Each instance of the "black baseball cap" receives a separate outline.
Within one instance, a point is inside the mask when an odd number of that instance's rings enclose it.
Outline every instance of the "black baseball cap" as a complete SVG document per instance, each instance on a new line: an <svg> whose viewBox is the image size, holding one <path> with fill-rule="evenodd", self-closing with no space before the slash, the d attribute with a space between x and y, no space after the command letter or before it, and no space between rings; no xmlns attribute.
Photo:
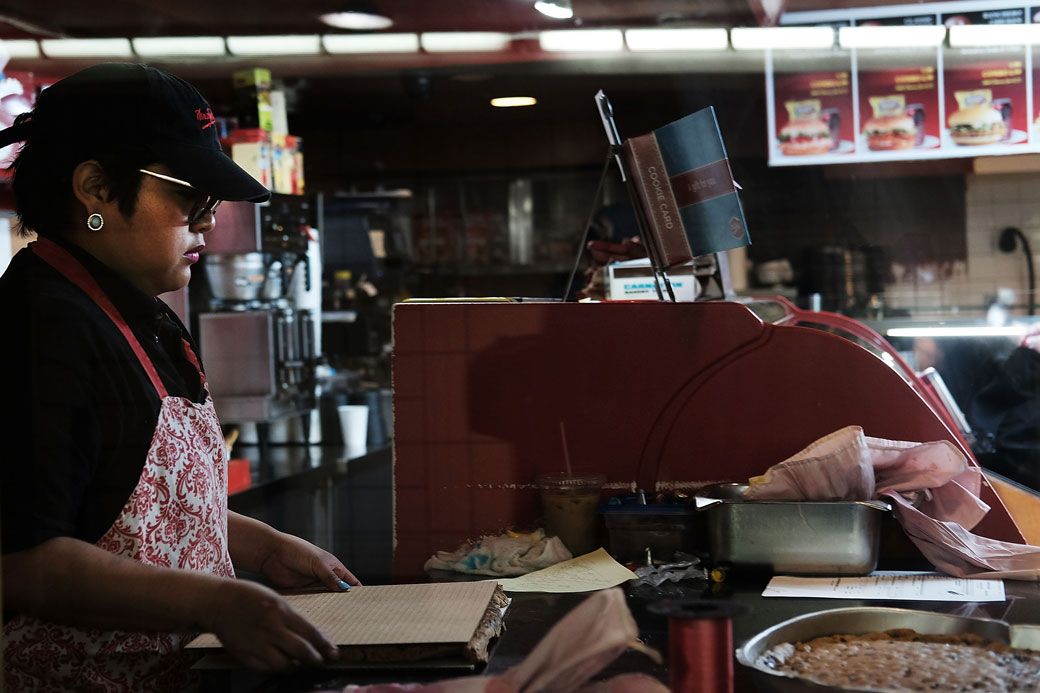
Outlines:
<svg viewBox="0 0 1040 693"><path fill-rule="evenodd" d="M210 105L197 89L182 79L152 67L133 63L103 63L82 70L45 88L38 97L30 119L0 132L0 146L37 137L73 139L86 136L145 145L154 151L175 176L189 182L201 191L222 200L262 202L270 198L271 192L226 155L220 146L217 124Z"/></svg>

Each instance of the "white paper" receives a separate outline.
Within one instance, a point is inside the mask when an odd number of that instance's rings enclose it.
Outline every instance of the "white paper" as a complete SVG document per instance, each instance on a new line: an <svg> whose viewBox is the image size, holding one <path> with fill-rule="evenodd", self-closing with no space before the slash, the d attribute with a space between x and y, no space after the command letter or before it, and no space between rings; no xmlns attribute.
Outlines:
<svg viewBox="0 0 1040 693"><path fill-rule="evenodd" d="M935 572L876 571L870 575L862 577L810 577L776 576L771 579L763 593L763 597L807 597L848 599L977 602L993 602L1006 601L1003 580L987 579L962 579Z"/></svg>
<svg viewBox="0 0 1040 693"><path fill-rule="evenodd" d="M595 551L516 578L499 578L498 581L506 592L538 592L559 593L582 592L606 589L637 577L633 572L616 562L602 547Z"/></svg>

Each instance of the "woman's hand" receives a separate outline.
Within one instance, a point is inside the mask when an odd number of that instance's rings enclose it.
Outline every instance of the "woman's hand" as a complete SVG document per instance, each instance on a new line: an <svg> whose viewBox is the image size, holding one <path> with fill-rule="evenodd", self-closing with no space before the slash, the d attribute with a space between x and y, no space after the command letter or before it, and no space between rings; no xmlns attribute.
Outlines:
<svg viewBox="0 0 1040 693"><path fill-rule="evenodd" d="M228 654L249 668L261 671L276 671L305 666L318 666L338 658L338 650L319 630L290 607L284 599L272 590L257 583L244 580L225 580L213 592L213 599L201 624L203 628L216 634Z"/></svg>
<svg viewBox="0 0 1040 693"><path fill-rule="evenodd" d="M351 585L359 585L357 578L333 555L300 538L281 532L258 520L230 511L228 515L229 550L236 569L261 573L277 587L290 588L308 587L321 585L332 591L339 591Z"/></svg>
<svg viewBox="0 0 1040 693"><path fill-rule="evenodd" d="M332 554L300 538L279 532L275 538L268 543L266 555L261 559L259 570L273 585L285 588L297 588L321 585L330 590L335 591L345 589L346 585L360 585L358 579Z"/></svg>

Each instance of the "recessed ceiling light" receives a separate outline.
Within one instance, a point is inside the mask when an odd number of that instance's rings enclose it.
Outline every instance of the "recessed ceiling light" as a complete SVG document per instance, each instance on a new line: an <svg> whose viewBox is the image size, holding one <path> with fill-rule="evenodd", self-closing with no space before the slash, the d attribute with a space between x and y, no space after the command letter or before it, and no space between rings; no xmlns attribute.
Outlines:
<svg viewBox="0 0 1040 693"><path fill-rule="evenodd" d="M490 104L495 107L515 107L536 105L537 101L536 98L528 96L513 96L509 97L497 97L490 100Z"/></svg>
<svg viewBox="0 0 1040 693"><path fill-rule="evenodd" d="M534 6L536 10L547 16L558 19L568 19L573 17L573 10L571 0L536 0Z"/></svg>
<svg viewBox="0 0 1040 693"><path fill-rule="evenodd" d="M321 21L330 26L342 29L355 30L381 30L391 27L393 22L390 18L373 12L363 11L344 11L324 14L320 16Z"/></svg>

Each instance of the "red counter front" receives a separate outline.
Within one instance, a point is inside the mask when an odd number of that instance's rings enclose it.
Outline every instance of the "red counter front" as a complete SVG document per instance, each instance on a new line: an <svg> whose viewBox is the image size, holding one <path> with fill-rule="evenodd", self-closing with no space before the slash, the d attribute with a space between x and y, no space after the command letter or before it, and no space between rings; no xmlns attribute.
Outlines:
<svg viewBox="0 0 1040 693"><path fill-rule="evenodd" d="M765 324L741 304L722 302L698 303L411 303L395 305L393 326L395 581L418 579L425 560L437 550L453 550L463 541L509 528L528 529L537 526L540 510L533 479L540 472L564 469L560 424L564 422L573 468L605 472L609 489L694 487L710 482L748 479L799 450L817 438L847 425L861 425L869 436L912 441L950 440L963 449L963 444L904 379L873 354L840 337L808 328ZM987 486L982 498L994 508L975 532L998 539L1021 542L1021 534L995 493Z"/></svg>

